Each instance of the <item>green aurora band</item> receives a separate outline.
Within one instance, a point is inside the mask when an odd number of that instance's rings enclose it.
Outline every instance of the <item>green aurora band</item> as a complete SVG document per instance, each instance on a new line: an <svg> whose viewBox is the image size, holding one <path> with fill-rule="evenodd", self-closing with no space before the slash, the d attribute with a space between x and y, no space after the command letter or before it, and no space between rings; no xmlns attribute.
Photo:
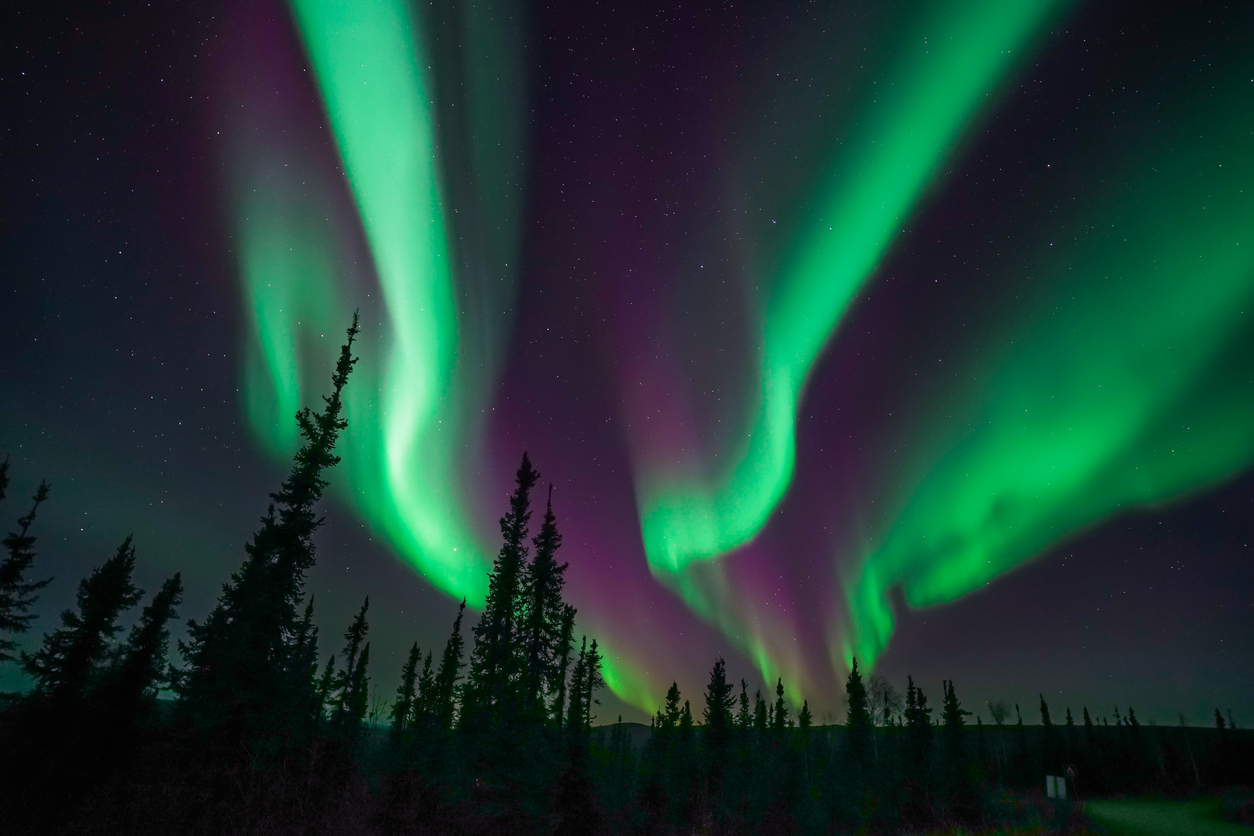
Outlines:
<svg viewBox="0 0 1254 836"><path fill-rule="evenodd" d="M708 479L700 465L647 463L638 479L643 539L651 568L665 580L695 560L716 558L746 543L760 531L788 488L794 470L796 414L808 374L857 292L873 273L911 211L971 125L1037 39L1044 26L1071 4L1066 0L969 0L958 5L931 3L890 52L886 73L865 95L866 101L843 138L825 175L817 216L795 245L793 258L761 303L763 307L758 399L739 449L725 459L735 463ZM699 610L709 609L686 594L687 601Z"/></svg>
<svg viewBox="0 0 1254 836"><path fill-rule="evenodd" d="M1051 251L1037 267L1041 296L1021 301L964 365L965 376L925 407L896 467L907 474L901 495L882 497L868 544L838 542L833 580L845 591L848 613L829 612L827 649L834 669L855 656L870 666L887 645L894 623L886 591L900 584L911 607L954 601L1121 509L1169 500L1227 479L1254 461L1254 309L1251 118L1234 119L1231 100L1243 91L1227 91L1145 152L1118 189L1077 186L1088 198L1071 225L1090 232ZM251 428L270 452L287 455L296 443L289 418L316 389L335 355L344 310L360 304L371 327L349 400L344 459L350 503L435 587L478 608L486 592L487 552L467 485L499 359L499 346L480 347L492 321L481 310L506 308L491 293L517 252L516 205L482 198L520 175L503 162L523 155L491 150L516 127L483 47L464 63L479 115L465 130L478 184L450 183L452 149L438 117L438 67L404 1L290 0L373 261L369 278L355 284L341 218L327 217L333 189L298 152L246 164L234 189L233 218L243 281L255 330L245 357L243 398ZM811 678L787 619L773 619L713 561L753 539L782 499L794 474L796 415L807 377L843 316L939 173L1047 28L1071 6L1070 0L966 0L957 7L935 3L901 37L833 153L813 214L781 271L759 298L761 330L756 390L734 465L712 475L696 463L636 465L642 536L651 570L741 647L769 681L782 674L799 702ZM651 712L659 685L620 654L607 653L606 681L617 696ZM487 264L471 265L453 242L465 237L449 207L472 205L482 218L468 249L493 251ZM361 288L377 278L377 295Z"/></svg>
<svg viewBox="0 0 1254 836"><path fill-rule="evenodd" d="M1254 461L1254 233L1254 99L1248 82L1230 67L1179 117L1156 103L1134 148L1115 141L1090 145L1120 152L1094 161L1091 179L1121 183L1076 201L1086 209L1061 226L1056 218L1038 218L1032 247L1047 256L1029 272L1044 296L1024 300L964 364L964 377L921 414L933 428L916 427L915 438L932 436L931 449L908 466L914 473L880 544L851 563L844 580L852 624L831 623L834 655L874 662L889 640L894 620L885 591L899 584L910 607L952 602L1117 511L1173 500L1237 475ZM1084 194L1082 181L1070 193Z"/></svg>
<svg viewBox="0 0 1254 836"><path fill-rule="evenodd" d="M293 0L291 5L357 209L347 226L361 225L373 264L378 294L353 286L343 226L326 217L331 188L310 189L320 175L289 140L285 156L298 162L290 172L275 163L254 165L242 175L234 207L241 271L257 334L246 359L244 401L252 429L270 452L289 454L295 443L290 419L332 360L344 310L361 305L367 327L361 361L346 406L349 428L343 442L350 503L434 586L477 607L483 602L489 565L463 479L475 461L487 394L499 363L499 347L462 339L464 326L491 334L508 328L481 328L484 308L501 315L513 291L508 267L516 240L517 141L501 145L491 131L468 127L478 140L452 154L440 148L434 64L407 3L399 1L346 3L329 0ZM489 115L503 132L514 128L511 103L498 101L509 90L483 74L502 75L499 66L481 60L486 53L501 61L513 58L503 26L478 5L460 11L461 36L472 45L462 73L469 77L461 111L482 122ZM471 210L496 239L469 257L455 251L449 203ZM458 152L490 177L495 205L486 205L472 183L450 198L447 167ZM496 297L487 304L472 291L489 280ZM456 231L481 243L468 223ZM461 127L446 121L445 136Z"/></svg>

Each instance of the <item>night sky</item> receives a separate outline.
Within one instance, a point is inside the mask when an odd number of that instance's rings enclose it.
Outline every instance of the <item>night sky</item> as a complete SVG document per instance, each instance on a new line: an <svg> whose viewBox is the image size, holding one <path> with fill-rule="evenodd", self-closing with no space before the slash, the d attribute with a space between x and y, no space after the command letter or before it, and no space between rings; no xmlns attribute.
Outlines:
<svg viewBox="0 0 1254 836"><path fill-rule="evenodd" d="M297 407L318 402L353 309L362 310L361 360L348 387L348 418L311 582L326 657L365 595L371 596L372 674L389 696L410 643L440 651L461 599L481 605L514 470L524 449L552 485L578 627L607 650L602 718L644 719L674 679L695 703L715 657L753 689L778 678L823 721L843 721L843 682L851 658L902 685L908 673L931 695L950 677L968 708L1006 698L1035 720L1036 697L1100 717L1130 703L1145 720L1205 722L1216 705L1254 723L1254 6L1244 3L1071 2L1067 0L684 4L226 0L218 4L19 4L0 13L0 79L0 451L13 459L13 491L0 510L11 528L41 478L53 485L36 525L38 574L53 575L28 642L37 642L87 572L134 532L142 588L182 571L185 618L205 615L291 461ZM7 665L0 688L22 682Z"/></svg>

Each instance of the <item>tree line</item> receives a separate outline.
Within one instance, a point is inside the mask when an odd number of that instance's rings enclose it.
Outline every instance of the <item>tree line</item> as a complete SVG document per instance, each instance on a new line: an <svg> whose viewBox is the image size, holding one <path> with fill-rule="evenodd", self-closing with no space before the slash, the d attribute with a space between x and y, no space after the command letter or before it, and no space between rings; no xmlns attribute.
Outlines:
<svg viewBox="0 0 1254 836"><path fill-rule="evenodd" d="M145 598L132 582L137 550L130 536L78 586L76 604L32 652L19 651L18 637L31 629L39 593L51 580L36 573L34 523L50 489L43 483L7 538L0 573L0 664L18 664L34 685L0 703L0 796L7 832L326 833L814 833L986 822L997 815L996 791L1028 788L1072 765L1088 793L1132 791L1149 787L1180 791L1250 780L1247 742L1218 711L1215 734L1142 728L1130 708L1111 725L1090 720L1054 725L1042 697L1040 727L1004 726L1008 707L989 706L997 726L971 725L951 682L945 682L937 718L912 679L903 697L879 676L865 682L855 659L846 684L846 724L818 728L805 700L794 717L781 679L772 699L729 680L724 660L716 660L697 711L673 683L640 746L622 722L594 729L598 691L605 686L598 642L576 634L576 609L563 598L566 572L550 486L539 526L532 530L532 504L541 476L524 453L500 528L502 544L489 574L486 604L465 645L463 600L443 648L410 648L381 732L370 696L369 598L344 632L339 651L323 661L306 578L315 561L314 535L324 521L318 511L345 422L341 395L354 368L355 315L321 408L296 414L302 444L216 604L203 620L189 620L173 661L167 645L183 592L179 573L164 582L123 638L122 617ZM0 464L0 501L10 485L8 459Z"/></svg>

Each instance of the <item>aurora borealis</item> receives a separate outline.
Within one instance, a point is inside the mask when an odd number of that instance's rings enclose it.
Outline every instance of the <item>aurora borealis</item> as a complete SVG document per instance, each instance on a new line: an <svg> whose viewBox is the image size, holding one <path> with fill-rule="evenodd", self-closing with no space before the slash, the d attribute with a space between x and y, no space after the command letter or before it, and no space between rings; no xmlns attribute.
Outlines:
<svg viewBox="0 0 1254 836"><path fill-rule="evenodd" d="M525 448L554 492L579 627L607 648L606 679L624 712L653 711L672 679L695 690L717 653L752 686L783 676L790 698L839 713L836 692L852 656L895 677L933 668L996 697L990 660L952 670L995 621L1017 636L1054 633L1087 658L1035 682L1059 648L1028 637L1006 687L1106 695L1092 673L1166 609L1191 638L1165 655L1224 673L1222 688L1249 691L1254 616L1247 602L1254 463L1254 92L1250 11L1055 0L732 5L716 10L479 2L228 2L210 17L133 23L154 30L186 23L189 35L105 82L83 122L34 119L16 146L31 171L57 172L57 153L89 172L74 179L38 174L39 210L7 209L5 276L54 276L58 293L26 302L21 361L5 370L5 450L73 492L114 485L106 502L169 505L136 529L138 546L197 556L188 594L210 596L233 565L232 538L247 526L297 439L288 416L320 395L352 309L365 325L315 590L332 623L370 593L388 654L441 640L458 602L481 605L512 471ZM107 230L59 253L45 243L90 218ZM135 148L105 173L89 167L91 141ZM102 209L57 221L81 189ZM153 340L177 354L136 372L128 357L156 357ZM122 91L134 82L153 92L139 112ZM81 525L80 546L115 533ZM123 299L145 328L120 326Z"/></svg>

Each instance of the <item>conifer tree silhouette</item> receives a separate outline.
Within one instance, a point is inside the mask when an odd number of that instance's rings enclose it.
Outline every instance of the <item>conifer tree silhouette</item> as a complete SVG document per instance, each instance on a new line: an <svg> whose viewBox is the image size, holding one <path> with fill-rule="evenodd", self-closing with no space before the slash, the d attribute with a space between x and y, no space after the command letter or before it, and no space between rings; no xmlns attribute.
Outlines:
<svg viewBox="0 0 1254 836"><path fill-rule="evenodd" d="M711 672L705 695L705 706L703 710L704 726L704 745L709 781L708 794L715 806L719 805L722 793L724 768L730 754L734 724L732 710L735 700L733 696L733 685L727 681L725 660L721 657L716 660Z"/></svg>
<svg viewBox="0 0 1254 836"><path fill-rule="evenodd" d="M418 664L421 658L421 652L416 641L409 651L407 660L402 669L401 679L390 714L391 724L391 734L394 739L399 739L403 732L411 725L416 706L416 689L418 677Z"/></svg>
<svg viewBox="0 0 1254 836"><path fill-rule="evenodd" d="M316 691L317 709L318 718L324 717L326 712L333 708L332 701L332 695L337 671L335 666L336 658L333 653L327 662L322 676L319 680Z"/></svg>
<svg viewBox="0 0 1254 836"><path fill-rule="evenodd" d="M61 614L62 627L47 636L38 651L34 655L22 654L22 665L25 672L35 680L37 693L55 703L81 698L107 658L108 643L121 628L117 623L119 616L138 602L143 594L131 583L136 552L129 535L111 558L94 570L88 578L80 582L77 594L77 612L66 610Z"/></svg>
<svg viewBox="0 0 1254 836"><path fill-rule="evenodd" d="M846 684L846 692L848 709L846 725L846 744L849 750L850 762L860 773L865 771L869 763L872 729L872 722L867 693L855 658L852 663Z"/></svg>
<svg viewBox="0 0 1254 836"><path fill-rule="evenodd" d="M413 721L416 726L420 720L423 729L429 727L430 719L434 716L436 699L435 674L432 667L432 651L428 650L424 660L422 669L417 682L415 702L413 713Z"/></svg>
<svg viewBox="0 0 1254 836"><path fill-rule="evenodd" d="M585 635L582 640L581 648L571 678L569 689L569 702L567 714L567 727L573 737L582 731L587 713L587 708L584 703L587 683L587 640Z"/></svg>
<svg viewBox="0 0 1254 836"><path fill-rule="evenodd" d="M366 642L353 668L351 680L346 684L341 713L341 728L351 736L358 732L367 714L369 698L369 677L368 673L370 649L370 643Z"/></svg>
<svg viewBox="0 0 1254 836"><path fill-rule="evenodd" d="M735 723L736 727L742 734L746 733L752 728L753 722L753 716L750 701L747 694L747 683L743 678L741 681L741 691L739 697L739 706Z"/></svg>
<svg viewBox="0 0 1254 836"><path fill-rule="evenodd" d="M363 681L364 671L368 658L365 641L369 628L366 616L369 605L368 596L344 635L345 644L343 649L344 667L335 677L332 688L335 702L334 714L337 724L347 730L351 729L354 719L361 720L357 715L358 702L363 708L360 717L364 717L365 694L358 692L358 687Z"/></svg>
<svg viewBox="0 0 1254 836"><path fill-rule="evenodd" d="M522 602L521 645L524 650L522 696L527 712L537 718L544 712L544 689L553 681L560 658L564 616L562 594L566 564L556 562L556 554L561 545L562 537L558 530L552 504L552 485L550 483L545 513L540 529L533 540L533 560L524 567L522 582Z"/></svg>
<svg viewBox="0 0 1254 836"><path fill-rule="evenodd" d="M956 763L963 764L965 757L964 731L965 723L965 717L972 713L962 708L956 694L952 680L943 681L942 721L945 734L946 746L949 751L949 755Z"/></svg>
<svg viewBox="0 0 1254 836"><path fill-rule="evenodd" d="M585 668L584 672L582 704L584 711L584 727L590 729L593 721L597 718L592 713L592 706L601 704L594 694L606 685L602 673L602 666L603 658L598 649L598 641L594 639L588 649L588 653L584 662Z"/></svg>
<svg viewBox="0 0 1254 836"><path fill-rule="evenodd" d="M143 609L139 621L132 629L126 643L114 655L114 660L104 673L96 694L96 700L103 710L105 723L113 728L115 736L125 736L154 713L158 690L171 682L167 659L170 620L178 617L177 608L181 602L183 591L180 574L176 573L164 583L149 605Z"/></svg>
<svg viewBox="0 0 1254 836"><path fill-rule="evenodd" d="M798 715L798 728L807 734L813 723L812 715L808 707L808 700L804 700L802 708Z"/></svg>
<svg viewBox="0 0 1254 836"><path fill-rule="evenodd" d="M675 730L678 726L682 710L680 702L681 694L676 681L672 683L665 696L664 712L661 716L664 729Z"/></svg>
<svg viewBox="0 0 1254 836"><path fill-rule="evenodd" d="M530 493L539 477L525 452L515 477L516 487L510 499L509 511L499 520L503 542L489 577L489 588L482 614L474 629L474 642L463 692L462 711L468 722L477 728L496 727L502 713L518 709L517 691L521 658L517 649L520 626L518 622L521 587L528 549L526 542L530 513Z"/></svg>
<svg viewBox="0 0 1254 836"><path fill-rule="evenodd" d="M556 661L554 666L553 679L550 685L555 694L550 711L553 725L560 729L565 720L566 704L568 692L567 680L573 649L573 634L576 609L568 604L563 604L561 614L557 646L555 650Z"/></svg>
<svg viewBox="0 0 1254 836"><path fill-rule="evenodd" d="M785 690L782 684L782 678L778 678L776 691L777 699L774 705L774 709L772 721L772 730L781 735L785 728L789 725L788 720L789 711L784 699Z"/></svg>
<svg viewBox="0 0 1254 836"><path fill-rule="evenodd" d="M194 727L209 733L204 739L232 751L239 742L261 735L282 736L285 729L306 726L313 718L296 716L293 707L315 705L314 684L306 675L307 647L301 645L296 609L303 596L305 575L315 562L313 535L324 521L315 511L327 485L324 472L341 461L334 451L340 433L347 427L343 412L342 392L356 361L351 352L360 320L355 312L333 374L331 395L323 397L324 407L320 413L304 408L295 415L304 444L296 454L290 474L275 494L259 528L245 547L247 559L226 584L216 605L204 622L188 621L189 640L179 647L189 666L179 682L181 716ZM305 692L298 697L289 691L294 685Z"/></svg>
<svg viewBox="0 0 1254 836"><path fill-rule="evenodd" d="M3 544L7 554L0 566L0 662L13 661L16 657L12 654L17 648L17 642L1 637L6 633L12 635L26 633L35 614L29 612L39 598L35 593L50 584L51 578L34 582L26 580L26 574L36 556L33 548L36 538L29 533L40 504L48 498L50 486L42 481L32 500L30 511L18 520L18 529L5 537ZM7 486L9 462L7 457L0 472L0 500Z"/></svg>
<svg viewBox="0 0 1254 836"><path fill-rule="evenodd" d="M755 691L754 716L754 729L759 735L763 735L766 731L768 727L768 711L767 704L762 695L760 690Z"/></svg>
<svg viewBox="0 0 1254 836"><path fill-rule="evenodd" d="M464 639L461 634L461 626L466 604L464 599L460 604L449 638L446 643L435 679L432 712L440 729L447 731L452 730L456 708L455 701L463 663Z"/></svg>

